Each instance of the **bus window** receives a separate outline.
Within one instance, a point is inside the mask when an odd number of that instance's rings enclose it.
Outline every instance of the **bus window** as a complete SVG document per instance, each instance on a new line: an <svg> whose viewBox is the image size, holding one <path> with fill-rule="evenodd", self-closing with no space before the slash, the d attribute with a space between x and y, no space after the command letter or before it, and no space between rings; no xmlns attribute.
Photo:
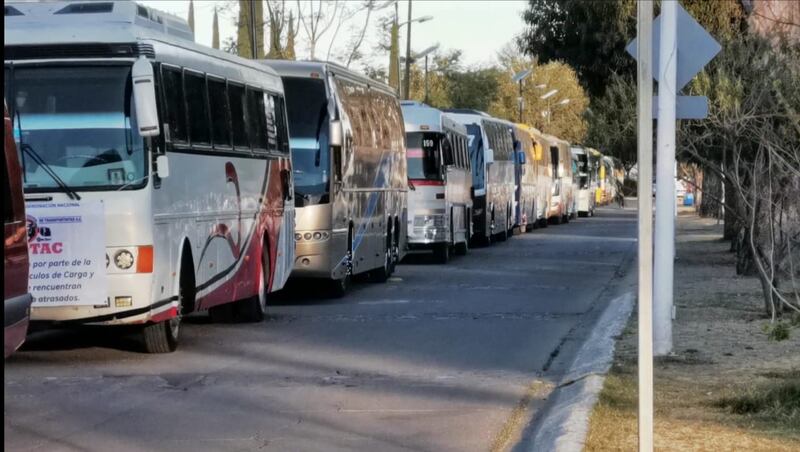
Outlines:
<svg viewBox="0 0 800 452"><path fill-rule="evenodd" d="M169 125L170 139L175 141L182 142L188 141L188 137L186 125L186 115L183 92L182 75L180 70L165 67L163 71L164 89L164 94L166 103L167 117L167 121Z"/></svg>
<svg viewBox="0 0 800 452"><path fill-rule="evenodd" d="M283 80L286 98L289 127L295 190L298 195L295 202L309 202L326 197L329 191L330 149L328 137L329 131L328 99L324 80L319 79L286 77Z"/></svg>
<svg viewBox="0 0 800 452"><path fill-rule="evenodd" d="M199 74L191 73L187 71L184 74L185 89L187 108L189 115L189 137L192 144L206 145L210 145L210 132L208 110L206 99L206 89L204 76Z"/></svg>
<svg viewBox="0 0 800 452"><path fill-rule="evenodd" d="M244 99L245 95L245 91L243 86L236 85L229 83L228 88L229 102L232 122L233 142L234 147L238 149L245 149L249 148L249 144L245 126Z"/></svg>
<svg viewBox="0 0 800 452"><path fill-rule="evenodd" d="M284 97L277 95L271 95L272 100L271 101L274 106L274 110L277 138L277 151L288 155L290 150L289 141L289 137L286 118Z"/></svg>
<svg viewBox="0 0 800 452"><path fill-rule="evenodd" d="M208 89L210 108L212 119L212 140L215 147L231 147L231 137L230 114L228 106L228 99L225 82L221 80L208 79Z"/></svg>
<svg viewBox="0 0 800 452"><path fill-rule="evenodd" d="M454 152L449 138L448 136L440 136L441 140L441 145L444 163L445 166L455 165L456 163Z"/></svg>
<svg viewBox="0 0 800 452"><path fill-rule="evenodd" d="M246 94L247 104L246 122L247 124L247 133L250 139L251 148L266 151L267 149L267 129L269 126L267 122L264 100L264 94L260 91L247 86Z"/></svg>
<svg viewBox="0 0 800 452"><path fill-rule="evenodd" d="M466 126L468 135L470 159L472 167L473 177L473 185L477 191L484 188L484 157L483 152L484 146L480 126L476 124L471 124Z"/></svg>
<svg viewBox="0 0 800 452"><path fill-rule="evenodd" d="M439 150L439 141L444 138L443 135L427 132L411 132L407 134L407 171L409 179L441 180L441 158Z"/></svg>

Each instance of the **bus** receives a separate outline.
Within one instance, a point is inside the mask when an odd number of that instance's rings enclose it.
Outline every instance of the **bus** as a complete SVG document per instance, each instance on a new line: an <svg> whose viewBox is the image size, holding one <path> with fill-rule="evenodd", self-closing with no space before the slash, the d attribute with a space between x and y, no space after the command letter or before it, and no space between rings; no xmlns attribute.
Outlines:
<svg viewBox="0 0 800 452"><path fill-rule="evenodd" d="M386 281L406 252L407 196L408 188L403 120L399 102L392 88L333 63L262 60L261 63L275 70L281 76L286 93L295 180L295 204L297 211L297 229L295 236L297 253L293 277L323 280L331 296L344 296L354 275L366 275L377 281Z"/></svg>
<svg viewBox="0 0 800 452"><path fill-rule="evenodd" d="M5 87L15 123L14 135L21 149L26 207L38 211L61 208L77 209L95 220L72 226L93 227L96 235L78 242L83 247L99 246L100 271L84 274L74 269L49 276L89 278L78 282L68 279L58 286L65 291L95 285L97 290L35 298L30 320L62 324L139 325L146 352L167 353L177 348L182 317L194 311L210 311L213 320L258 322L264 318L268 294L283 287L294 262L294 207L291 165L284 96L280 78L269 68L233 55L195 44L186 20L129 1L105 2L5 3ZM56 247L31 242L31 260L44 259L38 252ZM29 235L43 229L29 225Z"/></svg>
<svg viewBox="0 0 800 452"><path fill-rule="evenodd" d="M28 290L29 260L27 241L26 219L22 185L22 172L13 136L10 116L4 102L4 151L5 155L4 166L3 198L4 218L4 358L10 356L24 341L27 333L32 297Z"/></svg>
<svg viewBox="0 0 800 452"><path fill-rule="evenodd" d="M526 226L526 230L547 226L547 213L549 209L550 199L552 192L552 176L548 162L545 158L544 147L545 143L539 130L524 124L515 124L515 135L520 142L521 148L525 155L521 177L522 185L520 192L520 213Z"/></svg>
<svg viewBox="0 0 800 452"><path fill-rule="evenodd" d="M552 165L553 179L550 213L549 217L554 224L567 223L572 217L576 216L573 181L573 172L572 159L569 143L556 137L549 135L545 136L549 143L550 164Z"/></svg>
<svg viewBox="0 0 800 452"><path fill-rule="evenodd" d="M408 201L408 249L432 249L437 260L445 264L449 259L451 249L461 256L467 253L471 234L472 214L472 200L471 195L472 177L466 128L445 115L442 111L414 101L403 101L401 105L405 123L409 188Z"/></svg>
<svg viewBox="0 0 800 452"><path fill-rule="evenodd" d="M504 241L513 234L514 223L515 167L515 158L512 133L504 122L477 110L459 109L444 110L453 120L465 126L468 134L473 186L473 238L477 243L488 244L495 240Z"/></svg>
<svg viewBox="0 0 800 452"><path fill-rule="evenodd" d="M592 175L593 172L591 163L592 150L581 146L572 146L571 150L573 161L575 162L576 172L572 175L576 182L577 189L576 202L577 214L582 217L594 215L595 206L595 193L594 184L596 180Z"/></svg>

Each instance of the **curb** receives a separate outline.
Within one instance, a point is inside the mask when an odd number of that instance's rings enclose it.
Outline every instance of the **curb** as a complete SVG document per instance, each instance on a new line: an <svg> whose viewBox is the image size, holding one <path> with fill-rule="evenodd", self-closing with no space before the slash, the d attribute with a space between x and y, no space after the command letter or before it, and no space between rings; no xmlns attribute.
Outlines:
<svg viewBox="0 0 800 452"><path fill-rule="evenodd" d="M541 421L532 433L528 450L537 451L578 451L583 450L588 430L588 425L592 410L602 389L605 376L612 363L616 342L615 337L621 333L633 309L634 301L634 292L628 292L611 300L597 321L596 325L579 350L571 367L564 375L550 396L548 405L540 417Z"/></svg>

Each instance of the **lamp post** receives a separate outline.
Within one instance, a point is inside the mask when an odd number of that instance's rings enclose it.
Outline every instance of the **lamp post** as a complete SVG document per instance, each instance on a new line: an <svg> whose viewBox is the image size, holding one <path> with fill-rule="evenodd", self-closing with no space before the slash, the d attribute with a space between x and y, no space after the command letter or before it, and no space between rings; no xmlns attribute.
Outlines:
<svg viewBox="0 0 800 452"><path fill-rule="evenodd" d="M548 105L548 109L546 111L547 123L550 124L552 113L552 107ZM554 105L552 106L564 105L568 104L570 101L569 97L560 101Z"/></svg>
<svg viewBox="0 0 800 452"><path fill-rule="evenodd" d="M524 103L523 94L523 80L532 74L532 69L527 69L515 74L512 78L512 82L517 82L519 85L519 95L518 99L519 109L519 113L518 122L522 123L523 109L523 101Z"/></svg>
<svg viewBox="0 0 800 452"><path fill-rule="evenodd" d="M404 98L408 100L410 89L410 71L411 49L411 23L416 22L422 23L433 19L433 16L424 16L412 19L411 14L412 9L411 0L408 0L408 21L398 24L398 28L404 25L408 25L407 34L407 47L406 52L405 75L404 88L405 94Z"/></svg>

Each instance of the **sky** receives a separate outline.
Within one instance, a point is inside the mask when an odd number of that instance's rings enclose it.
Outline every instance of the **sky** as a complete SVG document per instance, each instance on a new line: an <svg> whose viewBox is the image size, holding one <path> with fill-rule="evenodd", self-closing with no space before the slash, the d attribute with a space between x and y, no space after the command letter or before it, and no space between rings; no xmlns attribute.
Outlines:
<svg viewBox="0 0 800 452"><path fill-rule="evenodd" d="M468 66L484 66L496 63L496 53L524 30L524 23L521 16L527 2L522 0L467 1L445 0L417 0L412 2L412 17L433 16L431 21L412 24L412 52L418 52L436 44L440 44L440 50L458 49L462 51L462 63ZM229 1L195 0L195 40L202 45L211 45L213 9L215 5L228 5L228 12L220 15L220 39L221 43L236 33L234 24L235 8L231 9ZM390 7L373 14L364 43L360 49L371 66L388 66L388 52L376 50L377 44L380 40L377 17L393 15L394 8ZM189 0L139 0L140 3L186 18L188 13ZM365 13L355 16L343 26L336 38L331 54L337 55L337 49L342 50L358 26L363 26ZM317 45L317 58L325 58L333 35L333 26ZM306 40L301 29L297 39L296 51L299 59L306 59L309 55ZM398 6L401 23L407 20L408 1L399 1ZM407 26L400 29L401 55L405 55ZM287 0L286 4L294 10L297 6L296 1ZM355 6L360 2L348 1L349 6Z"/></svg>

